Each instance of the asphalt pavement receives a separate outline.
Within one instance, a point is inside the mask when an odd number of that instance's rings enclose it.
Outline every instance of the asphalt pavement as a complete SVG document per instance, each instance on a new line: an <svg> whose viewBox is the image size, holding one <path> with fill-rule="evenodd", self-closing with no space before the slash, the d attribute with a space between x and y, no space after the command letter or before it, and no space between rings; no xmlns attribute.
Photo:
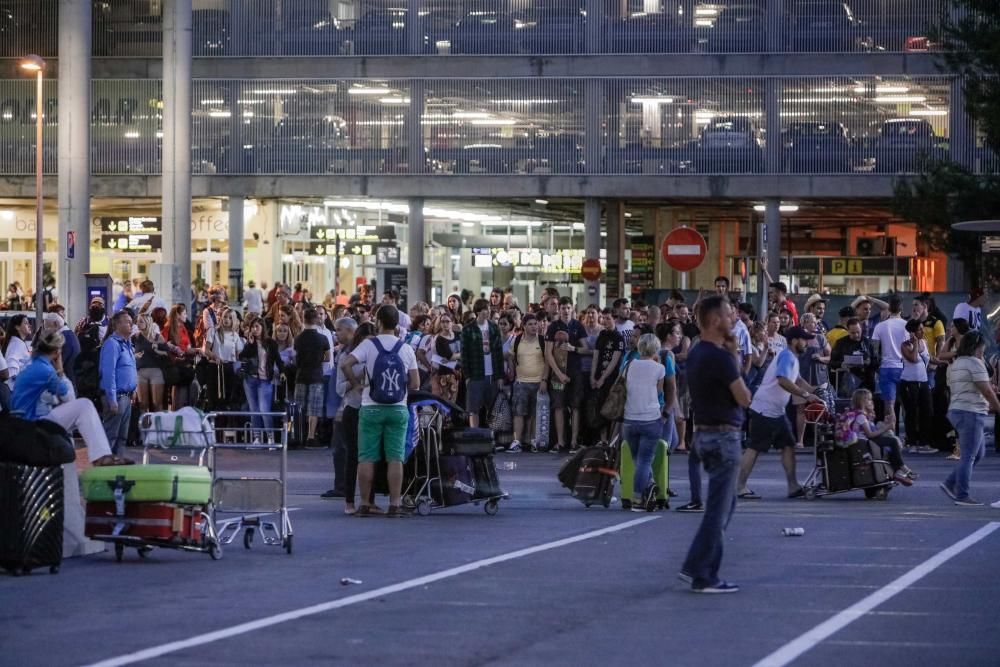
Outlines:
<svg viewBox="0 0 1000 667"><path fill-rule="evenodd" d="M289 483L295 541L293 555L257 542L247 551L239 540L226 548L220 562L200 554L157 549L142 560L131 550L119 565L111 552L65 561L60 574L14 578L0 574L0 664L20 667L105 664L217 665L413 665L446 663L450 665L724 665L939 664L967 666L1000 664L1000 577L995 574L1000 545L1000 510L955 507L937 487L953 465L941 456L909 456L908 463L922 475L915 487L894 489L886 501L866 500L860 491L810 501L785 499L783 474L776 455L763 456L750 484L764 499L741 502L726 537L723 576L743 586L735 595L695 595L675 577L701 516L673 511L647 514L581 506L554 479L561 458L547 454L499 455L497 468L509 497L494 517L472 504L399 520L345 517L342 501L318 498L331 484L330 451L292 452ZM974 472L973 494L984 501L1000 500L1000 457L992 453ZM232 451L219 464L246 474L271 468L272 461ZM686 458L674 455L671 474L675 506L687 501ZM783 527L804 527L803 537L782 537ZM808 474L810 456L798 457L800 480ZM363 583L341 585L345 576Z"/></svg>

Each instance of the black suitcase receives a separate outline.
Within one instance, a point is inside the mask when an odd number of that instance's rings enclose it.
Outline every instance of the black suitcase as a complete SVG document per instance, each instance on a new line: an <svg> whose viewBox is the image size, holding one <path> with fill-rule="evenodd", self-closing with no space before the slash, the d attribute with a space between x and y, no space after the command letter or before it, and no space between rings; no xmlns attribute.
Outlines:
<svg viewBox="0 0 1000 667"><path fill-rule="evenodd" d="M598 503L606 507L610 506L617 478L618 452L615 446L600 445L584 448L576 472L576 477L570 493L587 507Z"/></svg>
<svg viewBox="0 0 1000 667"><path fill-rule="evenodd" d="M841 448L837 448L826 451L824 454L827 473L827 478L826 482L827 490L831 492L846 491L850 489L852 484L851 468L851 459L847 449Z"/></svg>
<svg viewBox="0 0 1000 667"><path fill-rule="evenodd" d="M472 468L473 474L476 498L494 498L502 496L504 492L501 488L499 478L496 469L493 456L477 456L475 457L470 457L470 463Z"/></svg>
<svg viewBox="0 0 1000 667"><path fill-rule="evenodd" d="M495 444L493 431L486 428L466 428L460 429L445 430L443 434L443 449L450 454L464 456L477 456L492 455Z"/></svg>
<svg viewBox="0 0 1000 667"><path fill-rule="evenodd" d="M12 574L30 573L34 568L47 567L53 575L58 571L62 560L64 509L63 470L61 466L39 467L13 463L0 463L0 566Z"/></svg>
<svg viewBox="0 0 1000 667"><path fill-rule="evenodd" d="M850 457L852 486L856 488L867 488L890 481L892 477L891 467L884 461L881 449L876 443L868 441L862 441L853 445L847 450Z"/></svg>

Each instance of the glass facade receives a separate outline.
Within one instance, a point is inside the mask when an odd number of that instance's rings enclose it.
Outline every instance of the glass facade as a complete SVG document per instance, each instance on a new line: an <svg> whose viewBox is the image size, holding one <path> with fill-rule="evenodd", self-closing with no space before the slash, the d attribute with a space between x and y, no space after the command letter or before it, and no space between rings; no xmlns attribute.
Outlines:
<svg viewBox="0 0 1000 667"><path fill-rule="evenodd" d="M230 0L223 2L193 0L193 51L197 57L322 55L327 56L493 54L502 55L616 53L923 52L936 47L926 35L948 9L948 0L791 0L770 4L764 0L617 0L483 0L474 3L439 0L342 0ZM162 0L107 0L94 2L94 55L101 57L156 57L162 53ZM55 57L58 0L9 0L0 14L1 28L13 37L3 41L3 55L15 56L28 51Z"/></svg>
<svg viewBox="0 0 1000 667"><path fill-rule="evenodd" d="M193 87L192 160L195 174L610 174L899 173L916 171L923 159L945 157L949 151L951 79L943 77L841 77L589 78L364 80L196 80ZM104 175L159 173L162 147L162 97L160 80L93 80L92 173ZM0 80L0 172L27 175L34 172L34 94L31 80ZM46 83L45 170L55 170L58 114L55 82ZM983 148L976 149L976 164L983 169L995 162ZM412 155L410 137L422 138L422 146ZM781 144L777 151L768 151L769 142ZM777 128L768 127L769 118L781 122ZM768 110L768 94L778 109ZM584 109L595 109L589 120Z"/></svg>

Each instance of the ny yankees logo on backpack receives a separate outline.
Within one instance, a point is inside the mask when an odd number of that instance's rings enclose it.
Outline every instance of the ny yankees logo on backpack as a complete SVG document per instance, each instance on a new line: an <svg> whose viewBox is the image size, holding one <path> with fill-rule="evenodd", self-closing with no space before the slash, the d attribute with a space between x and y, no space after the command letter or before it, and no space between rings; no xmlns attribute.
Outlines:
<svg viewBox="0 0 1000 667"><path fill-rule="evenodd" d="M399 353L404 341L398 341L392 349L387 351L382 345L377 336L371 339L378 352L373 368L369 389L370 397L375 403L384 404L396 404L406 399L408 383L407 372Z"/></svg>

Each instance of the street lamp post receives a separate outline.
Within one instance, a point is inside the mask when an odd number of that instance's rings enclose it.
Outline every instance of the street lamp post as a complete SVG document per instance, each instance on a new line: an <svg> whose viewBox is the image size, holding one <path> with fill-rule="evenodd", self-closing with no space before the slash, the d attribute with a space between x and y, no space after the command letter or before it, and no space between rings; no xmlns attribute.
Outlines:
<svg viewBox="0 0 1000 667"><path fill-rule="evenodd" d="M43 224L43 134L43 73L46 65L44 59L37 55L31 53L21 61L20 66L23 70L36 73L36 168L35 172L36 182L36 239L35 262L35 320L34 329L38 330L42 323L43 311L44 274L43 269L44 247Z"/></svg>

